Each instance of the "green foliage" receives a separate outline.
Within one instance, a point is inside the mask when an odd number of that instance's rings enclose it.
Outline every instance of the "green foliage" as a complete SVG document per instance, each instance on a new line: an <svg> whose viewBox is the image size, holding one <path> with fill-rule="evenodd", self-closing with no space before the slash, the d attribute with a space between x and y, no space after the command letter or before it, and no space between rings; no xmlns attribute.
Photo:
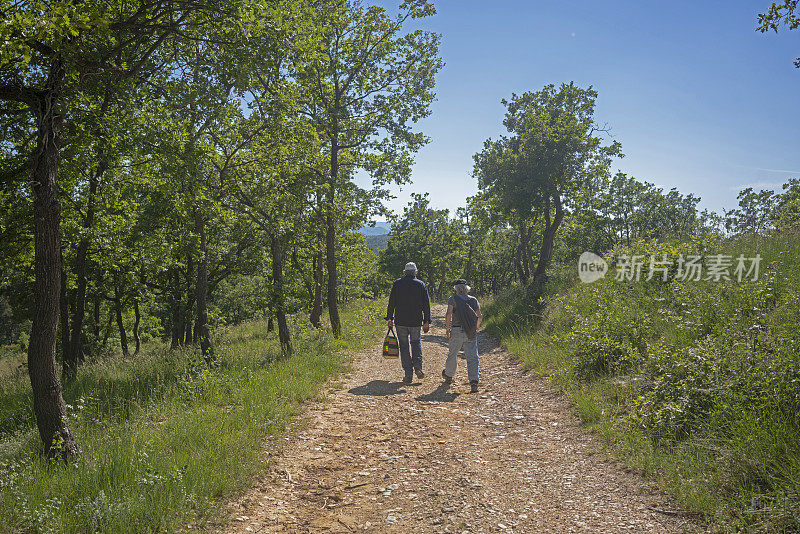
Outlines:
<svg viewBox="0 0 800 534"><path fill-rule="evenodd" d="M387 288L391 281L401 275L403 267L407 261L414 261L420 269L418 276L426 282L432 295L437 298L444 298L451 290L451 282L458 278L467 278L475 292L483 294L497 291L513 282L516 272L509 268L514 258L516 245L514 231L506 226L493 199L483 193L467 199L466 206L457 210L454 217L446 210L438 210L431 207L428 195L415 194L402 215L396 219L389 235L386 248L379 253L381 275Z"/></svg>
<svg viewBox="0 0 800 534"><path fill-rule="evenodd" d="M33 248L31 198L28 176L34 127L30 114L29 93L44 83L56 57L64 61L65 79L58 107L64 118L59 186L62 193L61 232L66 296L65 323L74 322L76 302L85 299L88 305L81 329L83 357L103 356L133 332L135 302L141 306L140 336L170 336L174 347L197 340L200 265L207 271L208 323L214 326L263 315L275 316L279 296L289 313L309 308L313 299L313 260L321 245L319 204L312 200L326 191L323 162L328 151L324 129L306 113L314 107L311 88L304 86L327 36L350 26L360 26L359 36L347 44L347 52L364 63L342 62L338 67L352 76L347 107L358 110L381 110L367 127L387 128L393 141L371 139L364 147L363 166L382 153L386 158L374 164L386 171L393 157L403 169L412 161L402 147L416 149L423 138L407 125L428 112L422 102L431 100L438 38L424 31L404 35L403 22L433 13L427 2L403 3L404 18L394 20L385 9L337 3L316 6L303 1L278 0L271 2L210 1L178 6L170 3L82 6L36 3L3 6L0 98L13 113L1 114L0 129L7 140L0 155L0 299L11 306L7 330L15 332L32 317ZM335 183L336 256L353 258L359 276L346 280L341 292L346 300L377 294L371 281L377 270L363 245L347 234L380 207L381 194ZM274 280L273 234L282 248L284 283ZM382 47L371 47L374 32L393 36ZM115 308L121 308L122 327L114 320ZM374 93L370 82L389 84ZM242 300L238 306L230 301L229 292ZM206 247L200 247L202 229L206 235ZM236 288L227 280L232 277L241 284Z"/></svg>
<svg viewBox="0 0 800 534"><path fill-rule="evenodd" d="M770 190L763 190L756 192L749 187L741 191L737 196L739 208L726 213L726 230L736 233L764 233L771 225L771 214L773 210L775 201L774 192Z"/></svg>
<svg viewBox="0 0 800 534"><path fill-rule="evenodd" d="M756 191L750 187L743 189L738 195L738 208L726 212L724 220L726 229L730 232L738 234L767 234L775 230L784 231L795 231L800 225L800 179L792 178L782 185L783 193L776 193L771 190L762 190Z"/></svg>
<svg viewBox="0 0 800 534"><path fill-rule="evenodd" d="M769 215L773 223L777 229L785 231L791 231L800 228L800 179L794 178L783 184L783 192L776 195L774 207Z"/></svg>
<svg viewBox="0 0 800 534"><path fill-rule="evenodd" d="M234 275L222 281L216 291L211 305L221 324L239 324L245 321L269 317L269 306L271 302L269 282L266 277L257 275L250 276Z"/></svg>
<svg viewBox="0 0 800 534"><path fill-rule="evenodd" d="M539 91L514 94L509 101L502 100L508 111L503 122L511 136L485 142L483 150L474 156L475 164L474 172L481 190L495 201L506 222L517 229L518 241L515 262L520 280L525 284L531 275L535 282L543 282L552 258L555 237L565 215L565 209L577 207L579 198L586 195L607 175L612 158L621 155L621 146L615 141L605 146L598 132L604 129L595 124L594 115L597 92L591 88L583 89L571 83L559 86L548 85ZM532 244L537 236L532 235L536 225L541 226L541 245L534 269Z"/></svg>
<svg viewBox="0 0 800 534"><path fill-rule="evenodd" d="M503 336L505 344L526 364L552 376L574 398L578 412L587 423L596 424L628 460L658 477L686 508L704 513L723 530L791 531L799 528L797 491L800 478L800 456L794 444L800 432L800 341L797 336L800 321L800 282L796 277L800 264L800 246L793 232L765 238L751 235L725 239L712 235L683 242L638 242L616 248L606 254L613 268L607 277L591 284L578 284L572 265L537 302L516 289L485 306L487 328ZM759 280L679 280L672 271L668 280L615 281L613 259L621 255L711 255L720 253L750 257L760 254L763 258Z"/></svg>
<svg viewBox="0 0 800 534"><path fill-rule="evenodd" d="M757 30L763 33L771 30L777 33L780 26L785 26L789 30L796 30L800 25L800 16L797 11L798 4L798 0L785 0L783 3L773 2L766 13L760 13L758 23ZM795 62L795 67L800 68L800 56Z"/></svg>
<svg viewBox="0 0 800 534"><path fill-rule="evenodd" d="M467 255L468 243L460 222L449 218L449 210L436 210L430 207L430 202L427 193L423 195L415 194L402 216L395 221L390 234L387 248L381 254L381 267L390 279L400 277L406 263L413 260L419 267L418 277L426 282L431 294L441 298L445 292L450 291L452 281L463 276L465 264L468 260Z"/></svg>
<svg viewBox="0 0 800 534"><path fill-rule="evenodd" d="M38 455L30 403L30 387L25 377L0 381L0 530L34 532L120 532L173 531L189 523L201 527L220 504L218 498L250 484L255 473L264 468L261 460L265 438L283 431L303 400L317 394L320 382L342 370L348 361L344 353L372 344L383 323L377 323L382 303L360 302L345 310L345 333L338 341L295 320L296 354L280 360L280 347L275 334L268 334L263 320L218 331L218 367L210 368L191 350L169 351L158 343L150 344L137 359L109 359L86 366L65 392L69 416L83 450L76 462L65 465L51 462Z"/></svg>
<svg viewBox="0 0 800 534"><path fill-rule="evenodd" d="M372 251L377 253L382 250L385 250L388 246L388 234L379 234L373 235L366 236L367 245Z"/></svg>
<svg viewBox="0 0 800 534"><path fill-rule="evenodd" d="M378 187L372 194L384 199L387 193L382 187L389 183L403 183L409 180L413 154L428 141L422 133L414 131L413 124L430 114L430 104L434 97L435 74L444 66L438 55L440 35L420 29L408 31L407 26L413 20L435 15L434 5L427 0L403 1L394 17L383 7L363 4L360 0L325 2L310 15L319 32L316 49L298 69L297 76L307 96L303 103L304 113L312 118L327 156L326 167L332 193L347 193L338 181L343 178L351 179L356 169L365 169ZM348 171L340 177L339 165Z"/></svg>
<svg viewBox="0 0 800 534"><path fill-rule="evenodd" d="M359 233L349 232L342 237L341 250L341 255L337 261L341 267L343 275L339 285L339 301L345 303L364 298L375 298L387 295L391 286L380 273L377 254L368 248L366 237Z"/></svg>

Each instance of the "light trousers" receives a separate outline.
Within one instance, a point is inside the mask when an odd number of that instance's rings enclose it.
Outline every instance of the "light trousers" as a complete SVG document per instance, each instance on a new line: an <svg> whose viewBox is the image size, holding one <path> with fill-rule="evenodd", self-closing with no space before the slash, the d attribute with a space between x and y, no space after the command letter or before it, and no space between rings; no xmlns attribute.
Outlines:
<svg viewBox="0 0 800 534"><path fill-rule="evenodd" d="M457 357L459 352L463 350L466 356L468 377L469 381L478 381L479 377L479 362L477 342L477 335L470 341L463 329L459 326L453 326L451 329L451 336L449 340L449 351L445 366L445 372L447 376L452 377L455 375L457 368Z"/></svg>

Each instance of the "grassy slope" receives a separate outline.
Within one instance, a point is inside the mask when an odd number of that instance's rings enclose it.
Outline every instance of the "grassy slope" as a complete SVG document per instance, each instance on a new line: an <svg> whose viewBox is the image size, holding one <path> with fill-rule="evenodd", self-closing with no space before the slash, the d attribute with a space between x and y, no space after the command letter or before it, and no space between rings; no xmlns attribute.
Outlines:
<svg viewBox="0 0 800 534"><path fill-rule="evenodd" d="M513 290L487 307L487 328L502 337L512 353L530 367L548 375L571 396L581 420L597 429L625 460L660 480L685 509L702 513L716 529L778 532L800 530L800 350L800 240L795 236L727 242L700 242L680 245L642 244L612 252L614 256L627 253L676 255L694 252L752 256L758 251L764 258L759 281L643 282L627 284L608 278L587 286L575 281L556 280L540 307L532 306L522 290Z"/></svg>
<svg viewBox="0 0 800 534"><path fill-rule="evenodd" d="M29 384L23 379L0 381L0 532L158 532L175 530L190 523L200 525L215 513L215 499L247 486L260 467L266 437L283 431L304 400L315 395L321 383L347 366L347 353L370 345L382 329L380 302L364 302L349 307L342 316L346 331L339 340L295 324L295 355L276 361L279 350L274 334L267 334L265 323L251 323L218 332L216 338L221 365L212 371L200 363L196 351L170 351L154 346L135 359L112 359L87 366L65 392L70 418L83 453L72 465L48 461L36 454L39 445L32 421Z"/></svg>

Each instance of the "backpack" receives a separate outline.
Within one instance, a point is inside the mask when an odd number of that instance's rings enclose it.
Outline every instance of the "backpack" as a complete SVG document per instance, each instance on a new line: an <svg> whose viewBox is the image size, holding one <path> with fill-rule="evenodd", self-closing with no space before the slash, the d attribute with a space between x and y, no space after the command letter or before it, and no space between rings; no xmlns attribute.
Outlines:
<svg viewBox="0 0 800 534"><path fill-rule="evenodd" d="M455 294L455 312L457 313L461 327L467 335L467 339L471 340L475 338L477 327L477 314L469 303L469 296L463 296L459 294Z"/></svg>
<svg viewBox="0 0 800 534"><path fill-rule="evenodd" d="M383 350L382 354L384 358L390 359L394 359L399 357L399 348L397 339L394 333L393 328L390 327L385 338L383 345Z"/></svg>

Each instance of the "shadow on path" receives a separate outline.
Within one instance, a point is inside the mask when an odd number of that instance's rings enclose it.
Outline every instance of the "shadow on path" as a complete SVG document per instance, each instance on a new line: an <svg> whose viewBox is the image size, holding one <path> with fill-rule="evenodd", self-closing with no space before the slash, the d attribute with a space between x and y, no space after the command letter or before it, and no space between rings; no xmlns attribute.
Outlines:
<svg viewBox="0 0 800 534"><path fill-rule="evenodd" d="M416 397L414 400L426 402L453 402L460 394L449 391L449 387L446 383L442 382L442 384L435 390L430 393L422 395Z"/></svg>
<svg viewBox="0 0 800 534"><path fill-rule="evenodd" d="M385 396L395 395L405 391L402 387L406 386L401 382L391 382L384 380L372 380L366 384L352 388L348 392L354 395Z"/></svg>
<svg viewBox="0 0 800 534"><path fill-rule="evenodd" d="M434 343L443 347L449 347L449 340L446 336L430 334L422 334L421 339L422 343ZM423 346L423 355L424 353L424 344Z"/></svg>

